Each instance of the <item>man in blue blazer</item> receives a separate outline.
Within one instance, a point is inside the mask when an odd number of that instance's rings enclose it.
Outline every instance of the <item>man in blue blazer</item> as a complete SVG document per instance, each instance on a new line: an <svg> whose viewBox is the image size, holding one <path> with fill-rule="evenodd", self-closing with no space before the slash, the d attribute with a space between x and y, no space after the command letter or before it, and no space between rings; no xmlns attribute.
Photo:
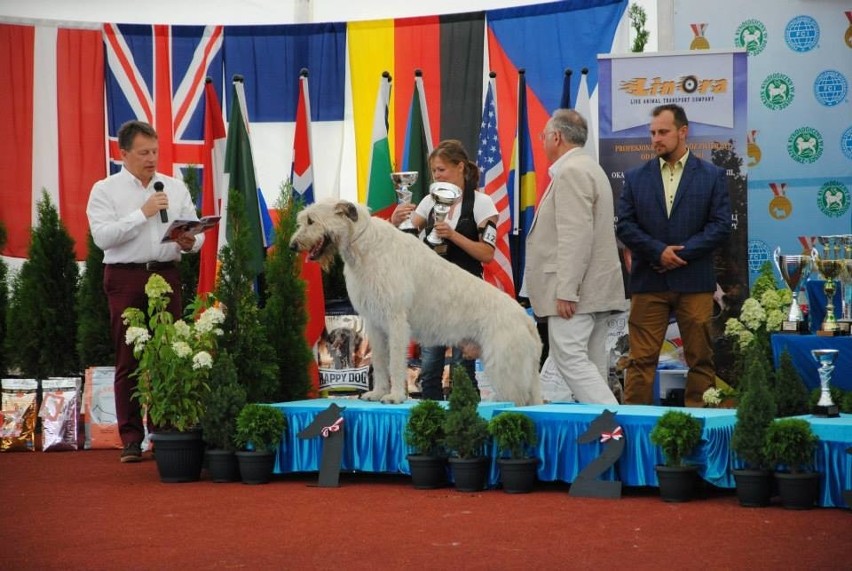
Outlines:
<svg viewBox="0 0 852 571"><path fill-rule="evenodd" d="M684 356L689 368L685 398L686 406L703 406L702 395L706 389L715 385L715 372L710 325L716 281L713 260L713 252L727 240L731 232L731 210L725 171L695 156L687 149L688 120L682 107L671 104L654 108L650 125L651 143L657 158L627 173L618 208L617 236L631 252L630 280L631 308L628 322L630 350L625 386L624 402L630 404L652 404L654 376L671 314L676 318L683 343Z"/></svg>

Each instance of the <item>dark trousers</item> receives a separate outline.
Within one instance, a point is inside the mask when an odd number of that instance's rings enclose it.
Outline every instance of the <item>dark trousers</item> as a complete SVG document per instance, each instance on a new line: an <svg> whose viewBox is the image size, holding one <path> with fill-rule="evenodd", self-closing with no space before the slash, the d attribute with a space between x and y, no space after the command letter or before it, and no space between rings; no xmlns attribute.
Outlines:
<svg viewBox="0 0 852 571"><path fill-rule="evenodd" d="M104 271L104 290L108 299L111 333L116 355L114 389L117 421L119 434L123 444L140 443L144 438L144 428L141 408L138 400L132 397L137 385L136 378L131 376L139 364L133 355L133 348L125 343L126 327L120 314L129 307L136 307L147 313L148 301L144 288L152 272L141 268L118 268L106 264ZM175 267L156 271L171 285L173 290L168 309L177 320L182 316L182 305L179 269ZM149 431L153 428L149 420Z"/></svg>
<svg viewBox="0 0 852 571"><path fill-rule="evenodd" d="M703 407L703 391L715 385L714 353L710 330L713 306L712 292L690 293L660 292L656 293L636 293L632 295L630 315L628 323L629 331L630 356L625 385L624 404L653 404L653 382L670 315L674 313L683 343L684 357L689 368L685 397L685 405Z"/></svg>

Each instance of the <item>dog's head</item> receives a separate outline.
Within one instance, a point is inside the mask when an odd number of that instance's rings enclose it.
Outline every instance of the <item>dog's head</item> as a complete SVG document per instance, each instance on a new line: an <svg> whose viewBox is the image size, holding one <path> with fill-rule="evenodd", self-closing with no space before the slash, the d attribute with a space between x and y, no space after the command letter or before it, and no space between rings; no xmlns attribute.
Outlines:
<svg viewBox="0 0 852 571"><path fill-rule="evenodd" d="M321 264L324 270L328 270L333 262L334 257L341 247L346 247L352 238L354 227L363 216L358 206L348 201L336 200L327 200L310 205L299 213L297 217L297 227L290 241L290 248L294 251L308 251L308 258Z"/></svg>

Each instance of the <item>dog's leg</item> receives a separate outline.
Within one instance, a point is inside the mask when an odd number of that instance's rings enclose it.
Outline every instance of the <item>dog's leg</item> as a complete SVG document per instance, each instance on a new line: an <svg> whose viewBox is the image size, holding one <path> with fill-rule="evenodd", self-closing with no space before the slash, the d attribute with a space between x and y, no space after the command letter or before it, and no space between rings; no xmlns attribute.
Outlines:
<svg viewBox="0 0 852 571"><path fill-rule="evenodd" d="M410 342L410 328L407 320L407 316L403 313L398 313L391 316L388 323L389 327L388 343L389 361L390 392L381 398L383 403L396 404L404 402L407 397L407 360L408 346Z"/></svg>
<svg viewBox="0 0 852 571"><path fill-rule="evenodd" d="M364 400L375 401L379 400L389 393L391 383L388 370L389 357L388 352L388 339L386 333L378 328L372 327L369 321L365 320L365 330L369 342L372 357L373 373L373 389L362 394L360 398Z"/></svg>

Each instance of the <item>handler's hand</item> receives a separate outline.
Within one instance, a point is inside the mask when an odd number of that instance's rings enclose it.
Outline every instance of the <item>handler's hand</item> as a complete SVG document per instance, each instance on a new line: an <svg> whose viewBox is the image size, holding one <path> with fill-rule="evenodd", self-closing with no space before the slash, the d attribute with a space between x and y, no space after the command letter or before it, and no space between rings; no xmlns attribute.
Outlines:
<svg viewBox="0 0 852 571"><path fill-rule="evenodd" d="M679 268L687 265L687 262L678 256L676 253L685 248L684 246L676 245L670 245L665 248L660 257L660 272Z"/></svg>
<svg viewBox="0 0 852 571"><path fill-rule="evenodd" d="M166 210L168 207L168 195L164 192L154 192L146 201L141 208L142 211L146 218L153 216L162 210Z"/></svg>
<svg viewBox="0 0 852 571"><path fill-rule="evenodd" d="M575 314L576 310L576 302L557 299L556 302L557 312L559 316L565 319L569 319Z"/></svg>
<svg viewBox="0 0 852 571"><path fill-rule="evenodd" d="M390 220L393 225L398 227L402 222L410 218L412 212L416 209L416 205L409 203L398 204L393 213Z"/></svg>
<svg viewBox="0 0 852 571"><path fill-rule="evenodd" d="M195 244L195 236L186 232L183 232L176 237L175 241L178 245L182 251L190 251Z"/></svg>

